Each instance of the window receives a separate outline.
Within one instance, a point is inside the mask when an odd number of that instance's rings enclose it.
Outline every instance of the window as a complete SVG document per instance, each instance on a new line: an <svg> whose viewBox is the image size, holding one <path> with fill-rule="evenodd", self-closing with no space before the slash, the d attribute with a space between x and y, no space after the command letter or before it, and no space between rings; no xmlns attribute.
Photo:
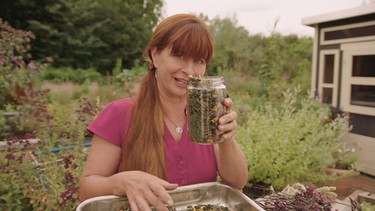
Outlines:
<svg viewBox="0 0 375 211"><path fill-rule="evenodd" d="M333 106L333 107L337 107L338 101L337 103L338 89L338 79L339 57L339 50L322 50L320 53L320 57L319 80L319 94L321 102L329 104Z"/></svg>
<svg viewBox="0 0 375 211"><path fill-rule="evenodd" d="M367 77L375 77L375 55L362 55L358 56L353 56L352 76Z"/></svg>
<svg viewBox="0 0 375 211"><path fill-rule="evenodd" d="M343 25L339 26L323 28L320 32L320 42L322 45L333 44L339 44L347 42L362 41L374 40L375 38L375 21L367 21L369 22L364 22L352 24Z"/></svg>
<svg viewBox="0 0 375 211"><path fill-rule="evenodd" d="M375 116L375 42L365 42L361 43L355 43L342 45L343 55L343 68L342 99L342 103L346 111L353 113L372 116Z"/></svg>
<svg viewBox="0 0 375 211"><path fill-rule="evenodd" d="M334 65L335 64L334 61L335 55L333 54L327 54L325 55L324 56L324 60L323 79L323 83L333 83Z"/></svg>
<svg viewBox="0 0 375 211"><path fill-rule="evenodd" d="M353 105L365 106L370 107L374 107L375 109L375 84L374 86L360 85L352 85L351 88L351 97L350 104Z"/></svg>
<svg viewBox="0 0 375 211"><path fill-rule="evenodd" d="M357 27L345 29L330 31L325 32L324 35L324 40L326 41L340 39L344 39L360 37L367 36L375 35L375 25L371 25L369 26Z"/></svg>

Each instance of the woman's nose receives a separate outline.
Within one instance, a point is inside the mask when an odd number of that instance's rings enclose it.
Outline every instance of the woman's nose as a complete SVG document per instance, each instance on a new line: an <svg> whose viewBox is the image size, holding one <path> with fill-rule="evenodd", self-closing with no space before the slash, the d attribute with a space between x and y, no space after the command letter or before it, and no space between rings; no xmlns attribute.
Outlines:
<svg viewBox="0 0 375 211"><path fill-rule="evenodd" d="M185 61L184 67L183 70L187 75L194 75L195 71L194 73L194 61L189 59L190 60Z"/></svg>

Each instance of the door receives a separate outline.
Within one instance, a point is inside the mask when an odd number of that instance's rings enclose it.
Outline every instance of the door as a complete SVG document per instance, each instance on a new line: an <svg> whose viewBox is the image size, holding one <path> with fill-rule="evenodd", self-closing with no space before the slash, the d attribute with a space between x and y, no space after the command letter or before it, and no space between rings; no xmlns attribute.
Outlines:
<svg viewBox="0 0 375 211"><path fill-rule="evenodd" d="M350 124L352 125L352 129L350 132L344 139L348 143L355 143L358 147L357 153L360 163L359 170L368 174L375 176L375 41L370 42L355 43L347 44L343 44L341 48L343 56L342 66L341 103L344 111L350 112Z"/></svg>

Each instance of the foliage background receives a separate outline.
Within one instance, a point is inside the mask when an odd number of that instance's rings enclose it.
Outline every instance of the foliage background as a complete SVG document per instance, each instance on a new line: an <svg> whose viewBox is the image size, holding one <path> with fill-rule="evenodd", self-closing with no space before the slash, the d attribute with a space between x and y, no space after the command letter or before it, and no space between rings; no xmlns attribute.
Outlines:
<svg viewBox="0 0 375 211"><path fill-rule="evenodd" d="M162 1L88 0L58 0L34 1L20 0L14 1L0 0L0 73L0 125L1 139L5 144L0 161L0 207L5 210L71 210L78 205L78 179L88 151L81 145L90 141L90 134L85 133L86 126L108 102L133 95L136 91L138 82L147 68L138 60L151 35L153 27L162 19ZM279 188L293 181L319 181L322 170L333 162L332 158L339 146L338 139L345 130L341 130L346 123L344 117L337 118L338 124L333 125L325 120L330 114L329 108L308 97L312 52L312 38L293 35L284 36L275 32L267 37L260 34L252 34L237 24L236 18L210 19L200 14L207 23L214 36L216 48L212 62L208 69L208 74L225 76L229 96L236 102L236 110L239 116L237 138L249 161L249 186L259 182ZM42 87L52 81L58 83L71 82L74 86L72 92L53 92ZM307 167L317 170L308 177L300 173ZM70 148L58 153L48 153L61 146ZM302 153L310 150L310 157L304 156L310 163L303 163ZM28 138L35 138L41 141L36 145L31 145ZM286 90L294 90L297 86L299 91L291 94ZM290 147L286 142L301 144ZM263 136L266 131L274 136ZM321 159L322 151L327 159ZM336 156L336 161L344 157ZM37 162L30 155L36 156Z"/></svg>
<svg viewBox="0 0 375 211"><path fill-rule="evenodd" d="M143 50L147 44L152 32L153 28L161 17L162 0L143 1L130 0L114 0L110 1L100 0L59 0L31 1L23 0L15 1L1 0L0 17L7 21L15 28L33 32L37 38L33 40L31 53L38 60L49 56L54 58L53 67L71 67L75 69L80 68L84 69L93 68L97 70L103 74L110 73L115 64L117 58L122 59L123 66L128 68L133 65L133 61L140 56Z"/></svg>

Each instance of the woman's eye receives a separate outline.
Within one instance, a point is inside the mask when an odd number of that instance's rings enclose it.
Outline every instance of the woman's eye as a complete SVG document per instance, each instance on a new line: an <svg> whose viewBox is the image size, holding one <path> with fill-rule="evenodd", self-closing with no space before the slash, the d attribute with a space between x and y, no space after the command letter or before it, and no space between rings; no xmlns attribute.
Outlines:
<svg viewBox="0 0 375 211"><path fill-rule="evenodd" d="M195 62L201 64L205 64L205 60L203 59L195 59Z"/></svg>
<svg viewBox="0 0 375 211"><path fill-rule="evenodd" d="M182 60L183 58L184 60L184 56L182 55L176 55L176 57Z"/></svg>

